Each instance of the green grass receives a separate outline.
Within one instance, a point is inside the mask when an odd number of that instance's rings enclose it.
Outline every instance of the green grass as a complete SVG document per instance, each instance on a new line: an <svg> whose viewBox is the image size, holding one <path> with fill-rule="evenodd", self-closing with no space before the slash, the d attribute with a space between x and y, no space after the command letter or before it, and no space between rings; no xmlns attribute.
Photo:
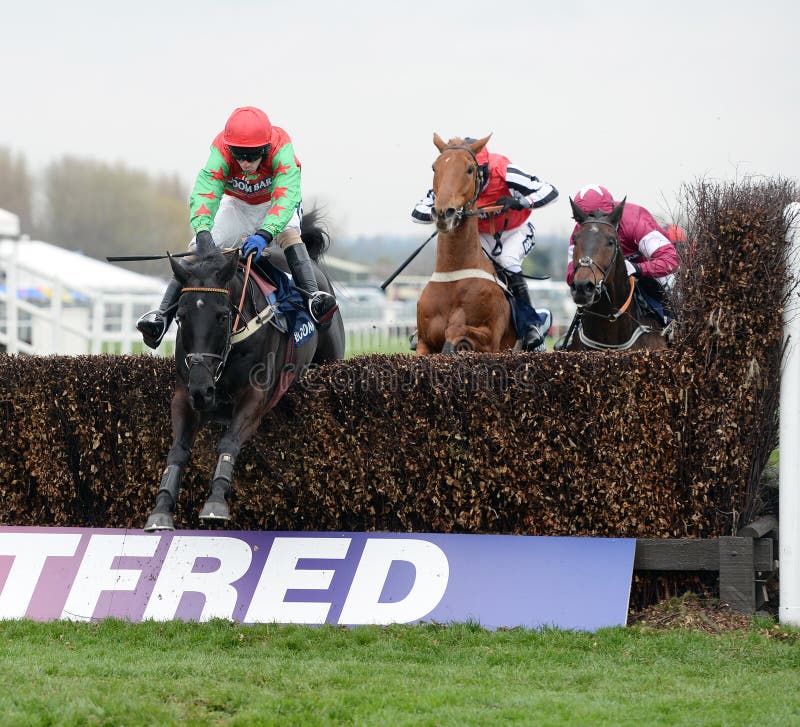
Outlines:
<svg viewBox="0 0 800 727"><path fill-rule="evenodd" d="M378 346L361 346L353 344L346 340L346 345L345 358L372 353L388 354L401 353L413 354L409 347L409 340L405 337L394 337Z"/></svg>
<svg viewBox="0 0 800 727"><path fill-rule="evenodd" d="M800 719L800 634L765 628L713 635L683 631L649 632L637 627L608 629L594 633L513 630L488 633L473 625L341 629L270 625L242 626L219 620L205 624L103 622L97 625L56 622L46 624L0 621L0 713L3 725L460 725L763 725L797 724Z"/></svg>

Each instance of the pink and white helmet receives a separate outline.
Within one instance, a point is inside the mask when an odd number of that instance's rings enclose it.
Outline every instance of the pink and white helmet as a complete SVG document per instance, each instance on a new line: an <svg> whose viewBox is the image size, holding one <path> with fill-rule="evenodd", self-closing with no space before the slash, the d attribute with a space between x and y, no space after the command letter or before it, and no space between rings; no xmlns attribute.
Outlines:
<svg viewBox="0 0 800 727"><path fill-rule="evenodd" d="M574 199L575 204L588 214L597 210L601 210L607 214L611 213L615 205L612 195L606 188L597 184L591 184L583 187L575 194Z"/></svg>

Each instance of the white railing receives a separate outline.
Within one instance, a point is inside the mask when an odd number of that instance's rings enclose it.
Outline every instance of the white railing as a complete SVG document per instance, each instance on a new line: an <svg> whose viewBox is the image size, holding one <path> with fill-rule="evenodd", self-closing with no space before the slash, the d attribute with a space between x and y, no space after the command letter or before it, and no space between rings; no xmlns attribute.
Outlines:
<svg viewBox="0 0 800 727"><path fill-rule="evenodd" d="M60 354L88 354L150 352L142 344L140 335L135 326L135 319L158 303L158 293L104 292L77 289L56 277L42 274L34 265L24 262L13 254L6 258L0 258L0 277L4 278L4 286L0 293L0 348L10 354L22 353L39 355ZM24 278L30 289L30 281L36 281L38 289L47 289L48 293L39 304L28 300L20 282Z"/></svg>

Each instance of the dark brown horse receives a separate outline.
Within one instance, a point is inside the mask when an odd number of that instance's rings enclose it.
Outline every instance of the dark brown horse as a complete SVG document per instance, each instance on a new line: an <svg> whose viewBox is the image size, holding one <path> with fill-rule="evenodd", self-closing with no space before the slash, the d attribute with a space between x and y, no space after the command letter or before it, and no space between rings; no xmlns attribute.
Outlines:
<svg viewBox="0 0 800 727"><path fill-rule="evenodd" d="M215 247L198 248L196 256L170 260L174 275L183 286L176 317L179 324L175 353L177 377L170 408L174 438L156 497L156 505L145 525L145 531L174 530L173 516L178 502L182 475L199 428L209 420L226 426L217 446L219 457L211 479L210 494L199 515L202 522L225 523L231 518L227 500L231 487L235 462L242 447L256 431L266 413L277 403L284 391L311 365L343 358L345 347L343 322L337 310L330 325L316 331L313 326L290 330L278 318L263 289L246 279L238 265L238 250L227 254ZM327 233L316 222L315 212L304 215L301 234L312 259L319 289L332 292L330 282L316 263L328 245ZM274 245L269 252L269 263L285 272L289 269L281 250Z"/></svg>
<svg viewBox="0 0 800 727"><path fill-rule="evenodd" d="M432 212L438 232L437 254L434 274L422 293L417 305L418 344L417 355L463 351L493 352L514 347L516 340L509 303L506 298L503 284L498 280L493 266L480 245L476 204L482 185L480 169L476 156L488 142L489 136L470 143L456 137L446 143L435 133L433 142L441 154L433 164L433 191L436 198Z"/></svg>
<svg viewBox="0 0 800 727"><path fill-rule="evenodd" d="M608 214L601 211L586 213L570 199L573 215L579 226L574 238L574 277L570 287L573 300L579 309L568 336L566 350L621 350L666 348L668 343L660 322L650 311L640 306L634 293L635 279L628 275L618 236L618 228L625 205L625 199Z"/></svg>

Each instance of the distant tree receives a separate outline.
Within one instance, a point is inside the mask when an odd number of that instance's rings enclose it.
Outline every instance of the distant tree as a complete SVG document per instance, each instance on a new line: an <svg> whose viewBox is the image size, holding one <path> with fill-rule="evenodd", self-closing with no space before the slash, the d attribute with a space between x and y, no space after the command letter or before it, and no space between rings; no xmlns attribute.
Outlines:
<svg viewBox="0 0 800 727"><path fill-rule="evenodd" d="M66 156L48 166L44 183L45 213L42 235L47 241L101 259L109 255L163 254L167 250L183 250L191 236L187 207L188 192L175 175L154 178L141 171L130 170L123 165L113 165ZM134 264L137 271L166 275L169 267L163 262Z"/></svg>
<svg viewBox="0 0 800 727"><path fill-rule="evenodd" d="M0 208L10 211L19 217L21 233L32 235L35 233L32 216L32 177L28 171L26 159L20 154L13 155L7 147L0 147Z"/></svg>

